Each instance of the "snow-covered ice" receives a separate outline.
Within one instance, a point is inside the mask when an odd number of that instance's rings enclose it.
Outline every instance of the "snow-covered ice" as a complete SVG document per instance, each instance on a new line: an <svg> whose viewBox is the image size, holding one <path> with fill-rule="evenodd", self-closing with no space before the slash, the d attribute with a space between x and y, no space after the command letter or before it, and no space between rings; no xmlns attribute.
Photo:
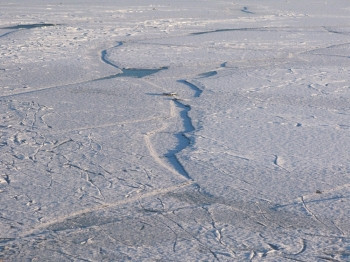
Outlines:
<svg viewBox="0 0 350 262"><path fill-rule="evenodd" d="M69 1L14 0L0 2L0 260L9 261L296 261L350 261L350 2L346 0L277 1L273 0L220 1L208 0L174 1L167 0L139 1L135 0Z"/></svg>

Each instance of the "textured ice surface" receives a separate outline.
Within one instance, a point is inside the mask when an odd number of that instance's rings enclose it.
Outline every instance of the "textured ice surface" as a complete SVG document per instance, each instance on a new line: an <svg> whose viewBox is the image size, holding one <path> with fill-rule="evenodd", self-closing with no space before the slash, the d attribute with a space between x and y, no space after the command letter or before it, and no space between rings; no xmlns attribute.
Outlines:
<svg viewBox="0 0 350 262"><path fill-rule="evenodd" d="M324 1L205 1L91 1L14 1L0 2L0 260L9 261L322 261L350 261L350 176L350 79L350 4L347 0Z"/></svg>

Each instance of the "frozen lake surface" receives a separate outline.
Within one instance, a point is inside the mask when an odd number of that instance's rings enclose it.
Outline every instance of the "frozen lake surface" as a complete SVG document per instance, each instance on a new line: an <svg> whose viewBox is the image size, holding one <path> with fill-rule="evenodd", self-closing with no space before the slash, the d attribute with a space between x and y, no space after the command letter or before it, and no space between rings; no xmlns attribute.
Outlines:
<svg viewBox="0 0 350 262"><path fill-rule="evenodd" d="M244 1L212 0L174 1L166 0L122 1L15 0L0 2L0 260L15 261L350 261L350 2L346 0L323 1L319 0L302 1L250 0Z"/></svg>

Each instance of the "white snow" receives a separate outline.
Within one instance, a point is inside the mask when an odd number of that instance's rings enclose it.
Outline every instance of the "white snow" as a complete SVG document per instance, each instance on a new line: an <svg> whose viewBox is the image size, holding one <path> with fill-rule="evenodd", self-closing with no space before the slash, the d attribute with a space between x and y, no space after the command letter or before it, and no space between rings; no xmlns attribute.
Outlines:
<svg viewBox="0 0 350 262"><path fill-rule="evenodd" d="M181 1L123 1L13 0L0 2L0 260L9 261L338 261L350 261L350 2L345 0L275 1L271 0L221 1L203 0Z"/></svg>

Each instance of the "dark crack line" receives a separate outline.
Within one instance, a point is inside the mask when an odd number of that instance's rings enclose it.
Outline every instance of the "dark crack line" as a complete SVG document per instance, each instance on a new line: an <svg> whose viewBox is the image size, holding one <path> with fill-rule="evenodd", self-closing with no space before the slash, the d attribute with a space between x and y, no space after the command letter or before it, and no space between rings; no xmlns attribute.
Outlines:
<svg viewBox="0 0 350 262"><path fill-rule="evenodd" d="M10 34L15 33L19 31L24 30L36 28L47 27L52 26L56 26L60 24L47 24L43 23L41 24L26 24L18 25L14 26L2 27L0 29L5 29L10 30L8 29L13 29L13 31L7 32L2 35L0 35L0 39L2 37L4 37Z"/></svg>
<svg viewBox="0 0 350 262"><path fill-rule="evenodd" d="M302 32L299 30L304 29L311 29L313 33L314 32L324 32L324 30L321 30L320 27L315 26L297 27L286 26L283 26L279 27L253 27L233 28L225 28L198 32L190 33L189 35L195 36L196 35L200 35L212 33L229 32L239 31L264 32L281 32L279 31L288 32ZM316 31L312 29L320 29Z"/></svg>
<svg viewBox="0 0 350 262"><path fill-rule="evenodd" d="M244 7L240 10L243 12L249 14L255 14L255 13L248 10L248 7Z"/></svg>
<svg viewBox="0 0 350 262"><path fill-rule="evenodd" d="M189 115L189 111L191 110L191 106L188 105L181 102L180 101L179 99L173 99L173 100L178 107L183 109L180 113L181 118L182 116L184 127L184 131L181 133L187 133L191 132L195 130L194 126L193 126L191 117ZM189 138L186 139L189 140Z"/></svg>
<svg viewBox="0 0 350 262"><path fill-rule="evenodd" d="M14 31L7 32L1 35L0 34L0 38L4 37L13 33L18 32L18 30L14 30Z"/></svg>
<svg viewBox="0 0 350 262"><path fill-rule="evenodd" d="M180 113L180 116L183 120L184 130L180 132L175 134L175 138L176 137L178 141L177 146L173 149L168 151L168 152L165 156L168 160L178 172L188 179L192 180L191 176L189 174L179 160L176 155L192 144L192 143L191 139L186 136L186 134L194 131L195 129L192 123L192 119L190 118L188 113L191 109L191 107L190 106L183 103L178 99L174 98L173 100L176 106L182 109Z"/></svg>
<svg viewBox="0 0 350 262"><path fill-rule="evenodd" d="M219 29L208 31L196 32L190 34L192 35L200 35L212 33L228 32L237 31L270 31L275 28L262 27L260 28L233 28Z"/></svg>
<svg viewBox="0 0 350 262"><path fill-rule="evenodd" d="M162 70L167 69L169 69L166 67L160 67L162 68L154 69L144 69L130 68L124 69L126 68L119 68L122 72L108 76L92 80L93 81L98 81L112 79L120 77L121 77L142 78L146 76L154 74Z"/></svg>
<svg viewBox="0 0 350 262"><path fill-rule="evenodd" d="M347 36L350 35L350 32L344 32L338 31L334 29L328 28L325 26L322 27L326 30L326 31L330 33L343 35Z"/></svg>
<svg viewBox="0 0 350 262"><path fill-rule="evenodd" d="M205 72L200 74L199 75L200 78L207 78L217 75L217 71L214 70L214 71Z"/></svg>
<svg viewBox="0 0 350 262"><path fill-rule="evenodd" d="M14 26L2 27L0 29L26 29L39 28L43 27L56 26L61 24L40 23L36 23L38 24L22 24Z"/></svg>
<svg viewBox="0 0 350 262"><path fill-rule="evenodd" d="M180 132L175 134L176 139L177 138L178 142L177 146L173 149L168 151L169 152L165 155L168 159L168 160L178 172L188 179L193 180L193 179L185 168L179 160L177 155L186 148L190 147L194 143L194 139L189 138L186 134L194 132L195 130L191 117L190 118L189 113L192 109L190 105L183 103L181 99L179 99L175 96L172 100L173 100L175 104L178 108L182 109L180 112L180 116L183 121L184 130ZM186 80L179 80L176 82L182 83L186 85L190 88L195 91L194 96L196 99L202 94L203 90L199 88L195 85Z"/></svg>
<svg viewBox="0 0 350 262"><path fill-rule="evenodd" d="M154 74L162 70L167 69L169 68L167 67L163 67L154 69L150 69L126 68L121 68L114 63L109 60L108 55L108 50L122 46L125 43L119 41L117 45L110 48L102 51L101 54L101 61L117 69L122 71L122 72L93 80L94 81L98 81L116 78L119 77L144 78L143 77Z"/></svg>
<svg viewBox="0 0 350 262"><path fill-rule="evenodd" d="M114 67L114 68L121 69L118 66L110 61L107 56L108 56L107 52L109 51L107 50L114 48L119 47L123 45L123 42L118 42L116 46L113 46L113 47L102 51L101 54L101 60L105 63Z"/></svg>

